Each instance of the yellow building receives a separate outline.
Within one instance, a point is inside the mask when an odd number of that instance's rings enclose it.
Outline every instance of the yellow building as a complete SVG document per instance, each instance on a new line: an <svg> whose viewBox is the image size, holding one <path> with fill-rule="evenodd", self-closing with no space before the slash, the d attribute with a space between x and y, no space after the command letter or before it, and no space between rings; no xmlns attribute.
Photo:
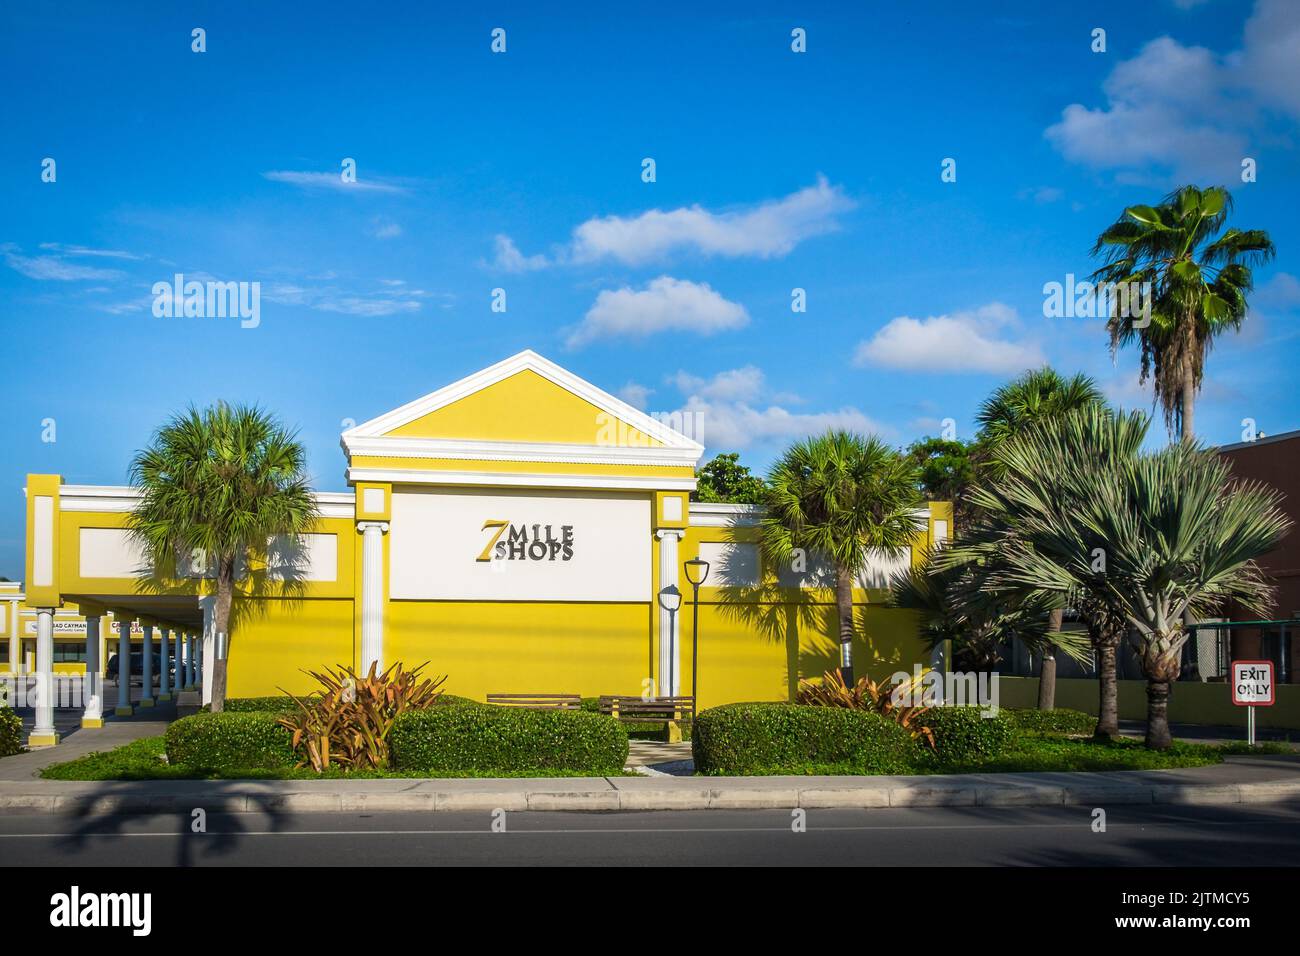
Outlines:
<svg viewBox="0 0 1300 956"><path fill-rule="evenodd" d="M699 556L711 566L699 595L699 705L787 698L801 677L818 676L838 663L834 605L825 570L814 558L797 567L765 569L759 559L755 508L690 502L702 445L528 350L341 434L350 491L317 494L322 520L292 553L274 546L269 567L248 569L238 588L231 630L228 693L234 697L305 691L313 684L302 670L336 664L429 663L429 673L448 675L447 692L479 698L489 693L691 694L693 593L682 562ZM8 614L34 633L9 652L39 664L41 628L48 621L52 647L57 629L79 621L116 646L103 616L197 639L205 701L214 646L211 585L198 556L173 579L157 579L124 528L136 495L132 488L66 485L56 475L30 475L28 481L27 591L11 600ZM861 672L888 673L927 660L912 613L884 606L886 580L898 563L881 560L864 569L854 596L860 616L855 658ZM908 562L951 534L951 505L933 502L917 512L917 537ZM685 597L676 614L662 608L660 594L671 584Z"/></svg>

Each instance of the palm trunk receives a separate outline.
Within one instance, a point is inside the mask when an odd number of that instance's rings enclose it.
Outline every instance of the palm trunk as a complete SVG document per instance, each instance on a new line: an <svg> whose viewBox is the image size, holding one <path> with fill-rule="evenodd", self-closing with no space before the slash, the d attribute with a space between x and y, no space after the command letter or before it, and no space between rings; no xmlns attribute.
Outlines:
<svg viewBox="0 0 1300 956"><path fill-rule="evenodd" d="M234 573L234 558L219 561L217 580L217 595L214 611L214 650L212 674L211 712L216 713L223 712L227 686L227 665L230 643L229 624L233 595Z"/></svg>
<svg viewBox="0 0 1300 956"><path fill-rule="evenodd" d="M1040 668L1038 696L1038 710L1054 710L1057 665L1056 656L1056 647L1049 644L1043 653ZM1049 615L1048 630L1054 632L1060 631L1063 626L1063 609L1054 609Z"/></svg>
<svg viewBox="0 0 1300 956"><path fill-rule="evenodd" d="M1181 436L1184 441L1195 441L1194 416L1194 384L1189 370L1183 382L1181 392Z"/></svg>
<svg viewBox="0 0 1300 956"><path fill-rule="evenodd" d="M1106 633L1098 646L1099 714L1093 737L1100 740L1112 740L1118 738L1117 663L1118 641Z"/></svg>
<svg viewBox="0 0 1300 956"><path fill-rule="evenodd" d="M854 631L853 616L853 574L848 568L836 567L836 600L839 628L840 656L840 672L845 685L850 688L855 687L852 659L852 640Z"/></svg>
<svg viewBox="0 0 1300 956"><path fill-rule="evenodd" d="M1168 702L1170 691L1170 681L1149 680L1147 686L1148 706L1147 729L1145 744L1148 749L1159 750L1167 749L1173 744L1168 722Z"/></svg>

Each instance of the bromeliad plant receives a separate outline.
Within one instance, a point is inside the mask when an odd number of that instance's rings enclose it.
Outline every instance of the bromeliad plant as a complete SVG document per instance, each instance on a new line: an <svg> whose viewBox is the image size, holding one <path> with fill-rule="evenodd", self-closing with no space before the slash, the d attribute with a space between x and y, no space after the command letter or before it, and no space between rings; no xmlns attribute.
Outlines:
<svg viewBox="0 0 1300 956"><path fill-rule="evenodd" d="M925 673L895 682L877 682L866 676L860 677L852 687L846 685L839 670L826 671L820 683L801 679L795 701L801 705L831 707L872 712L897 723L915 739L924 739L934 748L934 734L919 719L930 707L920 704L905 704L901 701L922 699L919 688Z"/></svg>
<svg viewBox="0 0 1300 956"><path fill-rule="evenodd" d="M281 718L279 723L291 731L293 749L304 757L299 766L309 765L319 773L333 765L349 768L381 769L389 766L389 735L398 716L408 711L424 709L436 703L447 676L421 680L420 674L428 662L407 671L399 661L377 676L377 665L373 664L365 677L360 679L352 667L344 666L319 672L304 671L322 686L321 694L302 699L290 694L300 710Z"/></svg>

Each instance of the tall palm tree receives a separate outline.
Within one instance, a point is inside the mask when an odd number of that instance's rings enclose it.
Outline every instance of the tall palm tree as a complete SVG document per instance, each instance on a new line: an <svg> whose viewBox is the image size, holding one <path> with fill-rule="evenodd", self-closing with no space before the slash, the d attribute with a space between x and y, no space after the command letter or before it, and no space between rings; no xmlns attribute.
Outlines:
<svg viewBox="0 0 1300 956"><path fill-rule="evenodd" d="M998 451L1004 470L1001 480L976 491L976 504L1006 517L994 587L1029 587L1092 596L1123 617L1148 682L1147 747L1161 750L1171 745L1167 709L1171 683L1179 677L1182 649L1188 636L1181 619L1186 610L1202 615L1231 600L1262 614L1273 593L1254 560L1276 546L1292 524L1279 507L1281 495L1265 485L1232 480L1230 466L1216 454L1187 441L1112 464L1104 456L1086 455L1086 467L1061 467L1089 435L1103 432L1098 423L1107 413L1093 408L1075 413L1056 425L1028 432ZM1145 430L1145 415L1114 416L1130 430Z"/></svg>
<svg viewBox="0 0 1300 956"><path fill-rule="evenodd" d="M1184 186L1165 197L1158 206L1136 205L1125 209L1121 217L1098 237L1091 253L1104 261L1091 277L1099 283L1151 283L1150 323L1120 313L1122 299L1111 296L1108 324L1112 352L1135 342L1141 349L1141 382L1151 378L1169 430L1181 429L1183 440L1194 440L1194 399L1202 384L1205 359L1215 337L1228 330L1238 330L1247 314L1247 295L1253 288L1252 266L1269 261L1276 251L1267 231L1223 229L1232 207L1231 194L1221 187Z"/></svg>
<svg viewBox="0 0 1300 956"><path fill-rule="evenodd" d="M1036 425L1082 407L1103 404L1104 398L1093 379L1080 373L1065 378L1048 365L1040 369L1027 371L1018 378L1000 387L983 403L977 417L980 428L977 439L984 478L995 477L1000 467L995 452L999 446ZM1038 707L1042 710L1054 709L1057 664L1054 645L1048 642L1042 648L1038 692ZM1060 605L1052 611L1048 626L1050 633L1060 634L1063 628L1064 608Z"/></svg>
<svg viewBox="0 0 1300 956"><path fill-rule="evenodd" d="M1120 481L1118 475L1136 461L1147 433L1148 419L1142 414L1116 414L1102 404L1092 404L1044 423L1042 427L999 447L996 453L1001 475L974 494L981 517L941 558L949 565L978 562L985 576L982 588L998 598L999 587L991 581L1006 580L1003 562L1009 546L1026 547L1025 531L1016 524L1025 517L1005 496L1010 492L1031 488L1036 498L1053 501L1066 510L1075 507L1069 497L1077 488L1075 474L1080 471L1105 472L1108 481ZM1060 594L1087 622L1088 638L1096 655L1099 695L1097 738L1112 738L1118 735L1117 684L1117 649L1128 623L1104 592L1082 587ZM1051 457L1040 460L1021 454L1020 445L1030 441L1035 449L1051 447ZM1010 591L1035 598L1054 589L1019 583ZM1104 551L1093 558L1104 568Z"/></svg>
<svg viewBox="0 0 1300 956"><path fill-rule="evenodd" d="M217 404L201 411L193 407L171 419L155 433L149 446L136 454L130 467L131 482L141 490L141 498L129 518L129 526L157 568L166 570L192 553L201 553L215 580L214 629L226 637L226 650L213 661L211 710L221 712L225 702L231 611L237 576L256 559L267 559L268 548L277 537L286 547L276 547L277 553L295 554L297 538L313 526L320 516L307 481L304 446L271 415L256 407Z"/></svg>
<svg viewBox="0 0 1300 956"><path fill-rule="evenodd" d="M771 469L764 497L765 515L762 524L762 549L771 566L787 565L799 552L809 559L824 558L833 563L842 675L847 686L853 686L852 638L854 633L852 590L857 576L873 553L895 559L916 540L918 525L914 512L920 502L915 468L899 453L874 437L868 438L844 431L832 431L793 444Z"/></svg>

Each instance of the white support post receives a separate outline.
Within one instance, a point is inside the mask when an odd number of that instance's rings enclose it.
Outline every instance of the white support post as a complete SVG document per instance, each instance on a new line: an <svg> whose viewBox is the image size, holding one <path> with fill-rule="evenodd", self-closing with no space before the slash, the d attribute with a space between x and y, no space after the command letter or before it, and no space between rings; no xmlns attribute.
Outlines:
<svg viewBox="0 0 1300 956"><path fill-rule="evenodd" d="M58 738L54 723L54 703L55 691L53 677L53 608L37 608L36 674L35 724L28 740L28 747L45 747L57 744Z"/></svg>
<svg viewBox="0 0 1300 956"><path fill-rule="evenodd" d="M86 616L86 666L82 689L84 708L81 726L86 729L103 727L103 679L101 674L100 651L101 644L100 631L101 618L98 614Z"/></svg>
<svg viewBox="0 0 1300 956"><path fill-rule="evenodd" d="M170 689L170 645L171 635L174 629L169 626L162 626L160 630L160 664L158 701L170 701L172 696Z"/></svg>
<svg viewBox="0 0 1300 956"><path fill-rule="evenodd" d="M215 596L210 595L199 599L203 615L203 622L196 664L198 682L202 685L201 700L204 705L211 704L212 694L211 665L214 659L215 647Z"/></svg>
<svg viewBox="0 0 1300 956"><path fill-rule="evenodd" d="M377 672L384 670L383 619L384 600L383 583L383 534L388 531L389 523L366 521L357 525L363 536L362 559L362 625L359 672L362 676L368 674L373 663Z"/></svg>
<svg viewBox="0 0 1300 956"><path fill-rule="evenodd" d="M196 676L195 671L194 646L193 632L186 631L183 642L184 650L185 680L184 689L191 692L195 687Z"/></svg>
<svg viewBox="0 0 1300 956"><path fill-rule="evenodd" d="M114 615L118 630L118 674L116 675L118 683L118 704L115 712L115 716L130 716L134 713L130 701L130 639L132 620L124 615Z"/></svg>
<svg viewBox="0 0 1300 956"><path fill-rule="evenodd" d="M142 622L143 635L142 648L142 695L139 703L142 708L151 708L155 705L153 673L153 623Z"/></svg>
<svg viewBox="0 0 1300 956"><path fill-rule="evenodd" d="M659 685L656 692L660 696L677 696L680 691L681 676L679 644L680 630L679 613L669 613L656 603L659 622ZM684 534L682 530L665 529L655 532L660 544L659 557L659 586L661 590L669 585L678 585L678 544Z"/></svg>

